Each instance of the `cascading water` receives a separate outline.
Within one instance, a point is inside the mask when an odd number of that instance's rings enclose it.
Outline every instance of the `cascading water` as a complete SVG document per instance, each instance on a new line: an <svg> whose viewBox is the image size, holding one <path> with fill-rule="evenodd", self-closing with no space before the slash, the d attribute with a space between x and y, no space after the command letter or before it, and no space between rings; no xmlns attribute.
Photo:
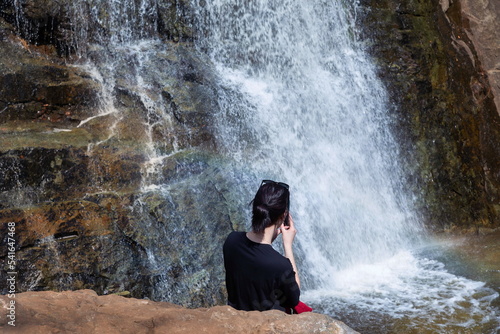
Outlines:
<svg viewBox="0 0 500 334"><path fill-rule="evenodd" d="M244 165L250 164L262 177L267 175L288 181L293 187L293 206L297 221L301 223L301 246L315 261L305 261L311 288L331 281L331 272L362 262L370 262L389 256L406 245L419 229L405 210L396 167L397 151L388 129L384 92L374 73L372 66L360 50L353 43L352 34L354 30L347 14L349 9L338 3L314 5L291 1L281 4L264 1L241 2L227 1L214 1L197 15L207 20L209 34L200 45L209 52L219 67L228 87L243 93L243 99L227 104L219 126L221 142L226 145L227 153ZM240 126L247 128L242 133Z"/></svg>
<svg viewBox="0 0 500 334"><path fill-rule="evenodd" d="M79 127L103 117L111 118L108 134L104 141L108 140L116 136L120 141L120 122L129 122L130 115L125 115L123 104L117 96L121 90L138 100L137 109L144 110L144 115L139 115L135 121L143 126L135 135L145 137L149 145L147 154L149 159L149 171L153 171L161 161L165 151L173 152L177 150L176 137L168 139L166 135L163 142L153 141L153 132L162 126L171 122L171 116L164 110L167 104L164 100L158 83L161 79L161 73L153 73L152 58L169 48L163 44L159 35L157 17L157 0L123 1L90 1L74 1L69 9L72 13L75 34L73 44L82 67L89 71L102 88L100 99L100 112L82 121ZM155 182L146 180L144 186L148 186ZM101 142L90 145L89 149Z"/></svg>
<svg viewBox="0 0 500 334"><path fill-rule="evenodd" d="M405 332L409 327L445 333L464 330L493 330L499 323L490 302L499 295L483 288L484 284L449 274L439 262L419 257L417 249L424 232L415 217L399 176L397 147L389 130L390 121L384 89L375 74L374 66L363 51L354 27L355 5L342 1L268 1L192 0L197 12L200 49L211 56L223 80L219 103L222 110L218 118L218 138L237 165L250 167L257 179L272 178L289 183L292 189L292 213L299 230L300 266L305 298L319 310L341 318L356 328L370 332ZM390 317L390 326L384 323Z"/></svg>
<svg viewBox="0 0 500 334"><path fill-rule="evenodd" d="M183 204L208 200L197 187L201 188L200 182L190 180L191 174L200 174L207 164L191 157L199 152L189 146L193 136L190 120L178 120L184 115L174 115L174 111L200 112L190 99L194 90L200 100L204 87L195 80L201 76L190 74L196 71L199 60L181 45L161 38L158 8L170 7L171 2L152 0L77 0L65 2L50 2L50 12L59 15L53 22L65 22L52 33L61 38L62 54L67 57L68 65L83 68L79 73L94 80L98 103L97 110L87 106L83 112L73 116L80 121L76 128L85 129L90 134L83 168L88 176L90 185L82 183L81 190L87 193L77 200L98 202L103 198L124 198L125 225L117 228L117 245L113 251L115 257L120 257L126 252L127 261L116 261L118 269L104 279L105 283L95 289L107 294L118 286L122 289L131 282L138 295L193 306L203 306L214 304L222 299L220 284L212 284L223 280L219 270L206 270L206 267L217 268L218 253L213 252L211 244L205 247L206 254L196 254L198 248L190 246L205 238L213 242L212 233L218 233L211 223L215 214L197 215L196 209L209 211L208 205L198 204L195 209ZM45 3L15 1L13 10L18 31L27 41L39 41L37 22L26 13L33 5L38 11ZM118 160L120 168L129 161L132 167L125 172L126 178L118 180L124 187L106 181L114 177L107 168ZM38 283L43 274L33 268L33 274L24 285L30 288ZM97 249L106 249L110 239L105 236L95 241ZM64 264L57 258L52 267L61 272ZM53 242L44 244L59 250L62 244ZM199 237L195 240L191 232L195 223ZM130 273L124 274L129 266L135 266ZM230 226L226 223L222 226L227 230ZM62 287L69 286L58 280ZM163 184L168 176L169 184ZM43 193L43 185L37 191ZM173 111L174 102L178 108ZM179 144L178 135L183 142ZM94 93L88 99L94 99ZM69 132L75 129L63 129Z"/></svg>

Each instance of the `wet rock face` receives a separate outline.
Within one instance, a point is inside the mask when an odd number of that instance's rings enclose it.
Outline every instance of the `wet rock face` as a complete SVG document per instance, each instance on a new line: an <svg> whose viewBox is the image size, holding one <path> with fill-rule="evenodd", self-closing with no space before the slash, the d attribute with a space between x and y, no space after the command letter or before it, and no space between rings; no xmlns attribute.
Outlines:
<svg viewBox="0 0 500 334"><path fill-rule="evenodd" d="M469 37L468 24L463 20L459 1L367 1L361 1L360 23L363 27L362 38L369 40L369 51L378 63L380 76L386 84L393 104L394 130L400 140L403 164L407 172L407 183L417 198L417 208L426 224L433 229L493 227L498 225L500 175L498 171L500 151L495 143L500 139L498 114L494 104L488 79L485 75L476 51L480 46L473 43Z"/></svg>
<svg viewBox="0 0 500 334"><path fill-rule="evenodd" d="M0 16L8 23L15 27L19 36L34 45L52 45L59 55L70 55L85 47L77 41L83 36L111 36L113 29L127 28L126 26L116 27L109 26L107 18L111 15L112 9L108 3L97 0L88 1L84 3L68 0L23 0L19 1L7 0L0 5ZM124 2L120 12L123 24L141 24L144 28L141 33L150 34L157 31L168 40L177 41L185 41L193 39L193 33L189 23L192 16L188 0L177 1L165 0L149 3L145 2L146 9L139 6L129 6ZM143 22L135 22L141 10L148 11ZM92 37L88 42L95 42Z"/></svg>
<svg viewBox="0 0 500 334"><path fill-rule="evenodd" d="M17 287L18 291L41 290L69 290L92 288L100 294L129 291L132 296L139 298L147 297L156 300L166 300L191 307L197 307L225 303L224 278L220 246L232 228L232 217L226 201L235 185L225 181L223 173L206 162L201 164L192 157L177 160L179 164L193 163L199 165L198 171L172 177L168 192L122 192L118 191L83 193L91 187L83 181L80 188L61 192L59 196L36 202L36 188L18 191L18 200L22 205L0 209L0 231L2 235L0 250L0 259L8 259L7 227L15 223ZM31 190L32 205L26 202Z"/></svg>
<svg viewBox="0 0 500 334"><path fill-rule="evenodd" d="M214 84L216 80L208 62L189 42L190 27L185 24L190 9L184 1L157 1L158 8L151 8L151 31L161 34L152 43L142 46L130 45L122 51L113 53L98 44L106 42L114 26L95 21L84 23L70 18L74 11L88 11L90 7L100 9L93 20L106 17L109 13L103 2L53 1L3 1L0 7L0 263L3 269L8 254L6 229L9 223L16 225L16 269L19 273L17 291L95 289L100 295L128 290L133 297L167 300L191 307L225 303L221 253L218 248L232 228L235 215L228 206L233 185L224 175L224 165L217 156L212 131L212 116L216 109ZM147 80L148 92L137 90L138 80ZM101 79L96 72L104 73Z"/></svg>
<svg viewBox="0 0 500 334"><path fill-rule="evenodd" d="M500 110L500 33L500 2L492 0L480 0L476 1L470 0L460 0L463 27L468 37L473 43L479 59L481 63L481 67L487 76L494 97L497 110ZM443 9L446 13L450 6L449 1L443 1Z"/></svg>
<svg viewBox="0 0 500 334"><path fill-rule="evenodd" d="M15 120L44 120L52 122L74 123L83 118L90 116L89 109L96 106L99 87L85 72L75 67L69 67L63 63L63 60L51 55L51 50L32 47L24 40L4 29L6 36L0 39L0 114L3 122Z"/></svg>

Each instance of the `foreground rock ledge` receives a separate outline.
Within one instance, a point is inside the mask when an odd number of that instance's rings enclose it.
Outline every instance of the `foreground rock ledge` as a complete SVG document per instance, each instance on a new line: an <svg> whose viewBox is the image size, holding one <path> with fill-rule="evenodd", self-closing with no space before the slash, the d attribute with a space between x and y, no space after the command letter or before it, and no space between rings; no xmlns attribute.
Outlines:
<svg viewBox="0 0 500 334"><path fill-rule="evenodd" d="M308 313L297 315L287 315L280 311L254 312L237 311L228 306L218 306L210 308L188 309L169 303L121 297L117 295L98 296L93 290L81 290L61 292L26 292L15 295L16 317L15 328L7 324L7 307L11 300L6 295L0 296L2 307L0 323L0 333L100 333L104 334L111 333L215 333L331 333L357 333L343 323L325 315L314 313Z"/></svg>

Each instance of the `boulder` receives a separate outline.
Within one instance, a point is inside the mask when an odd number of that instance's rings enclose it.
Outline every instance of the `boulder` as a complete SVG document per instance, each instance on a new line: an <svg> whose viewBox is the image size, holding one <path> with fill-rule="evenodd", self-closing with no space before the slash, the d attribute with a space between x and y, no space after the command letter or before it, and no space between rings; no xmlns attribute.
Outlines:
<svg viewBox="0 0 500 334"><path fill-rule="evenodd" d="M17 294L12 299L7 296L0 296L0 303L2 307L0 325L1 333L37 333L41 334L58 332L69 333L114 333L127 334L152 333L214 333L253 333L310 334L319 333L342 334L352 334L357 333L343 323L325 315L314 313L303 313L299 315L288 315L280 311L252 312L238 311L228 306L217 306L209 308L188 309L164 302L154 302L149 300L128 298L116 295L98 296L93 290L82 290L71 292L29 292ZM6 322L10 319L6 316L11 311L6 308L15 300L15 328Z"/></svg>

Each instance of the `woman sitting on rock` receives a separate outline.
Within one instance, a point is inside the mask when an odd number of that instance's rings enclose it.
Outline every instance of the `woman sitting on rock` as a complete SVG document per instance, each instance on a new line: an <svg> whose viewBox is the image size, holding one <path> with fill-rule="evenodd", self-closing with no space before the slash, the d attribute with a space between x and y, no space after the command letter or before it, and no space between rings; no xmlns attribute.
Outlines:
<svg viewBox="0 0 500 334"><path fill-rule="evenodd" d="M277 309L285 311L292 309L299 304L300 290L300 282L293 254L292 245L296 232L292 218L289 212L289 202L290 198L289 185L269 180L263 180L252 202L252 232L232 232L227 238L223 246L224 262L226 273L226 283L228 295L228 304L236 309L249 311L254 310L265 311L263 310ZM285 257L274 250L271 244L280 233L282 236Z"/></svg>

